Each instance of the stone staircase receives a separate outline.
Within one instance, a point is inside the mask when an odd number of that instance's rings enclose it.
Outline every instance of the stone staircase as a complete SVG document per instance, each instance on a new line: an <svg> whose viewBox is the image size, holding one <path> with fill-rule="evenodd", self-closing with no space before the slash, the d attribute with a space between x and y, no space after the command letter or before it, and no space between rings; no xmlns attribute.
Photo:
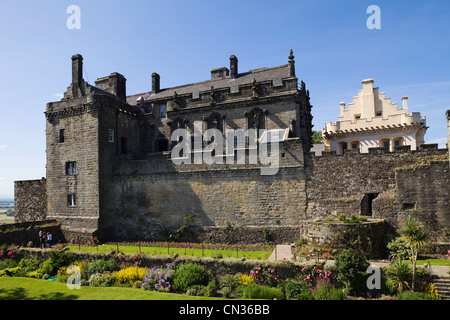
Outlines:
<svg viewBox="0 0 450 320"><path fill-rule="evenodd" d="M448 275L443 276L438 276L431 281L433 282L434 286L437 291L441 296L441 300L450 300L450 275Z"/></svg>

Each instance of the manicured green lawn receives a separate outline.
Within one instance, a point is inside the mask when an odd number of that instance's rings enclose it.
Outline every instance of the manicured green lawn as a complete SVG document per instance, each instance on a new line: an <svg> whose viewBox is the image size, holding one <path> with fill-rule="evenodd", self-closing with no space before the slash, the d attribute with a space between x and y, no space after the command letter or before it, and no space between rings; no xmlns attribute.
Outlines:
<svg viewBox="0 0 450 320"><path fill-rule="evenodd" d="M51 281L38 279L17 277L0 277L0 300L213 300L215 298L190 296L179 294L157 292L134 288L120 287L85 287L83 286L79 289L69 289L65 283Z"/></svg>
<svg viewBox="0 0 450 320"><path fill-rule="evenodd" d="M119 250L128 254L135 254L144 252L145 254L156 255L173 255L176 253L180 256L189 256L202 257L202 249L194 248L174 248L160 247L149 247L141 246L140 251L139 250L139 246L130 246L120 245ZM272 251L253 251L219 250L203 249L203 257L217 257L218 253L222 254L223 258L240 258L244 257L247 259L258 259L265 260L271 255ZM116 249L116 246L112 245L98 245L98 252L109 252ZM97 251L97 247L80 246L80 251L90 251L95 252ZM73 245L67 246L72 250L79 250L79 246Z"/></svg>
<svg viewBox="0 0 450 320"><path fill-rule="evenodd" d="M450 260L446 259L430 259L422 260L418 259L417 261L417 265L420 266L424 265L422 264L427 264L429 261L431 265L444 266L445 266L449 265L450 261ZM412 260L404 260L406 261L412 264Z"/></svg>

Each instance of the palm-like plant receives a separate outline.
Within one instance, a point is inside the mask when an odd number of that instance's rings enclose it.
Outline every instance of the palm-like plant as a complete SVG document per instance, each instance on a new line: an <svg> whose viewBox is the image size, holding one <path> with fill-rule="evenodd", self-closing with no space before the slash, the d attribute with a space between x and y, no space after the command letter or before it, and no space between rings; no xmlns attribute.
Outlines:
<svg viewBox="0 0 450 320"><path fill-rule="evenodd" d="M400 233L403 234L403 238L408 244L411 250L411 259L413 264L412 273L412 278L411 291L415 292L414 291L414 287L416 270L416 263L419 249L424 247L427 244L430 237L429 233L426 233L415 219L408 215L407 220L406 218L404 229L400 230Z"/></svg>
<svg viewBox="0 0 450 320"><path fill-rule="evenodd" d="M400 293L407 289L411 289L409 283L411 279L411 269L410 265L401 260L397 260L386 270L387 284L388 286L394 289Z"/></svg>

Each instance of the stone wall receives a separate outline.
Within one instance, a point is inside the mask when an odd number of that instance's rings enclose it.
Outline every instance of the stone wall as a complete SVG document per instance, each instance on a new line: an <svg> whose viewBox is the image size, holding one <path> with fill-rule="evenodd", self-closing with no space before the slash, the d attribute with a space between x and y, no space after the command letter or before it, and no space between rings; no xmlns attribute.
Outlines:
<svg viewBox="0 0 450 320"><path fill-rule="evenodd" d="M59 221L54 220L40 220L42 221L30 222L26 222L11 224L4 225L0 226L0 244L14 244L20 246L27 246L31 240L33 247L39 247L39 231L46 233L51 233L53 237L53 243L65 243L66 241L64 236L61 230Z"/></svg>
<svg viewBox="0 0 450 320"><path fill-rule="evenodd" d="M311 218L324 217L339 213L371 216L370 203L377 195L396 187L395 168L428 162L432 160L448 160L448 149L438 149L436 145L422 145L418 151L411 151L405 147L398 148L395 152L387 153L380 149L371 149L369 153L359 153L355 150L346 150L344 155L337 155L333 152L324 152L321 157L313 154L308 165L307 193L308 201L307 217Z"/></svg>
<svg viewBox="0 0 450 320"><path fill-rule="evenodd" d="M348 248L352 248L358 251L363 251L367 258L380 258L386 256L385 247L385 240L386 224L382 219L378 221L352 223L334 222L332 223L324 221L318 222L310 221L302 223L301 232L301 237L307 240L308 245L323 253L330 253L334 255L338 253L343 249Z"/></svg>
<svg viewBox="0 0 450 320"><path fill-rule="evenodd" d="M431 234L433 246L431 249L444 254L450 244L450 185L449 162L445 160L443 161L432 161L428 164L407 166L396 169L395 174L396 187L394 191L385 192L378 198L374 200L374 217L379 218L386 219L394 230L401 229L404 225L405 218L409 215L419 220L422 224L425 230Z"/></svg>
<svg viewBox="0 0 450 320"><path fill-rule="evenodd" d="M39 180L17 181L14 182L15 201L15 222L38 221L46 219L47 211L47 182L45 178Z"/></svg>
<svg viewBox="0 0 450 320"><path fill-rule="evenodd" d="M144 161L127 161L121 158L117 163L112 180L113 186L105 196L105 203L109 205L104 212L108 217L101 226L109 235L123 239L160 239L165 230L176 230L185 223L184 218L192 213L195 218L192 224L198 227L208 227L203 231L199 231L198 238L221 238L210 235L212 227L220 227L231 226L235 228L260 227L288 227L297 226L300 220L304 218L306 207L305 177L302 159L302 146L298 138L286 142L278 173L274 175L261 175L261 166L248 164L238 165L175 165L164 155L155 156ZM288 241L280 235L276 238L280 241ZM241 232L237 238L245 237L245 232ZM255 242L256 237L247 237L250 241Z"/></svg>

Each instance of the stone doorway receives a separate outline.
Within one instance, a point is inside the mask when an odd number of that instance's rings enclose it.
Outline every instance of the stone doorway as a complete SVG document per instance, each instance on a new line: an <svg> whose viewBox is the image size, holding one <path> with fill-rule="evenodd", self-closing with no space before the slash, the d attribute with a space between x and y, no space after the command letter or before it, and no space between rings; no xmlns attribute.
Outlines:
<svg viewBox="0 0 450 320"><path fill-rule="evenodd" d="M372 202L378 195L378 193L365 193L361 201L361 210L360 214L366 216L372 216Z"/></svg>

